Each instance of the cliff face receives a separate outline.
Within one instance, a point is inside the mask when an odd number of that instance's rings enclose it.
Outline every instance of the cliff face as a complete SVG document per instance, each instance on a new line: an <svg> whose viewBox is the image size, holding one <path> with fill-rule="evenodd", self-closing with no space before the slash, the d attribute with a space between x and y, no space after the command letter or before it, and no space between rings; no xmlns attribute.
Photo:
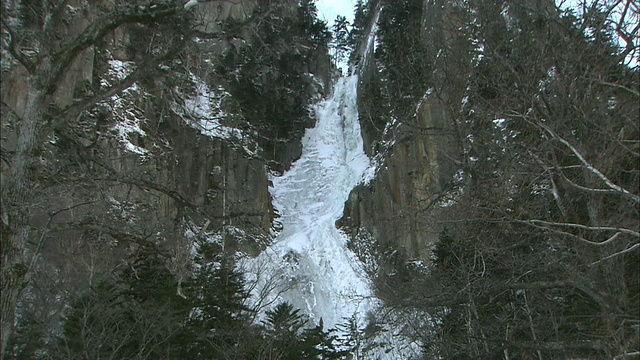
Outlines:
<svg viewBox="0 0 640 360"><path fill-rule="evenodd" d="M180 14L187 21L197 25L194 40L181 59L165 64L161 76L154 78L145 77L123 92L97 104L95 108L67 126L80 125L83 131L78 144L65 144L65 135L46 128L39 137L49 140L44 146L51 159L70 157L68 147L81 147L82 154L73 154L76 158L68 159L69 166L81 166L81 157L90 156L89 161L104 159L113 170L132 177L159 184L181 196L185 202L219 220L219 225L244 224L267 234L272 220L267 177L269 169L284 170L299 156L301 132L314 123L312 119L289 118L281 121L292 123L278 136L267 136L259 131L270 125L260 123L259 117L245 116L243 106L234 94L233 76L223 77L218 70L230 54L246 51L259 51L267 40L256 35L255 21L263 21L264 12L272 12L291 22L297 15L297 1L281 2L271 7L256 9L255 1L244 1L239 3L215 2L200 5L191 13ZM139 26L127 26L111 32L99 43L83 51L70 66L56 88L51 105L59 110L81 101L82 96L121 80L135 68L140 45L152 36L164 36ZM307 45L303 38L300 43L272 48L273 56L286 56L285 52L296 52L304 60L295 72L300 90L294 99L301 106L323 95L330 78L330 61L321 47ZM24 116L28 90L25 68L16 64L7 64L3 74L2 99L9 111L3 116L7 151L15 147L17 137L9 115ZM108 1L93 6L79 0L69 2L64 24L55 29L61 46L65 46L62 37L76 37L107 8L116 6ZM150 200L150 208L159 209L169 218L158 217L159 224L177 216L177 210L165 200ZM252 85L263 87L267 85L258 78ZM301 54L303 47L313 47L314 51ZM286 103L272 103L273 107L287 107ZM226 72L242 63L227 65ZM275 99L256 99L255 102L270 102ZM232 32L227 28L229 23L235 24Z"/></svg>
<svg viewBox="0 0 640 360"><path fill-rule="evenodd" d="M17 26L15 36L23 36L33 49L53 49L53 68L65 50L77 46L80 50L51 91L43 91L47 109L35 132L33 157L29 164L30 195L26 203L13 203L7 184L14 183L13 158L21 142L20 122L28 113L32 79L38 79L3 48L2 113L3 252L21 212L31 238L17 256L3 253L3 267L12 262L28 264L34 256L40 258L38 269L28 281L63 285L30 290L30 305L45 301L45 291L60 294L48 309L41 309L43 322L55 327L70 296L101 280L149 247L164 257L167 268L179 282L189 277L191 253L195 242L213 241L229 254L239 251L256 255L270 240L274 217L269 191L269 172L286 170L300 154L302 133L315 122L306 106L327 94L331 68L325 41L306 30L296 0L259 5L254 1L206 3L189 12L176 8L106 1L92 2L73 0L50 16L57 21L42 34L44 10L30 3L7 5L7 12ZM88 39L84 36L100 26L110 27L110 18L130 22ZM51 46L42 46L45 39L52 41Z"/></svg>
<svg viewBox="0 0 640 360"><path fill-rule="evenodd" d="M445 9L427 2L413 2L410 18L402 18L389 7L383 6L379 21L379 36L385 36L402 48L387 56L378 49L368 55L359 86L359 109L366 151L378 162L378 174L370 184L359 186L350 197L339 225L349 232L354 240L353 247L361 254L375 248L374 276L382 278L411 262L429 262L432 248L442 228L438 222L446 217L449 210L447 199L455 195L456 186L460 181L461 145L455 124L463 91L443 90L442 81L457 81L463 83L468 70L463 68L457 75L450 64L439 63L438 55L445 46L452 48L455 38L443 36L446 32L443 19ZM399 63L416 57L421 55L420 62L429 67L411 74L411 64ZM395 22L393 33L386 33L385 23ZM408 69L405 75L397 75L399 68ZM386 102L385 98L392 98L391 102Z"/></svg>
<svg viewBox="0 0 640 360"><path fill-rule="evenodd" d="M422 223L426 212L434 212L433 216L437 216L438 209L444 200L440 197L448 190L455 174L456 141L452 124L443 105L437 101L430 99L420 104L415 120L418 126L408 126L400 123L392 130L393 144L386 150L378 173L375 179L367 186L362 185L352 193L345 211L345 218L342 224L359 230L353 230L356 234L360 231L366 231L386 246L401 249L407 257L425 260L429 257L430 241L437 237L438 227L434 224ZM429 129L429 134L424 133Z"/></svg>
<svg viewBox="0 0 640 360"><path fill-rule="evenodd" d="M352 315L341 340L319 327L305 331L298 310L281 303L260 326L254 323L258 308L275 304L294 282L308 293L293 297L301 307L311 304L318 282L340 283L350 303L370 295L352 292L340 267L354 269L351 256L339 257L317 242L308 282L303 283L290 274L302 267L294 250L310 240L309 232L326 233L314 220L330 219L315 211L330 203L308 188L331 190L336 177L321 168L295 176L293 183L311 209L282 253L263 251L280 225L269 195L270 175L284 172L301 153L302 133L315 122L307 106L329 94L332 66L327 55L328 33L311 11L313 1L213 1L186 12L177 1L70 0L50 1L2 1L2 95L0 163L1 358L82 357L98 349L96 357L123 358L235 358L300 357L325 349L351 349L358 359L361 351L396 347L403 336L430 358L621 358L638 352L639 183L638 72L627 59L637 53L637 28L627 26L635 14L630 2L596 2L576 12L561 12L552 0L492 1L415 0L358 2L354 29L341 39L340 51L353 50L352 61L359 72L358 106L365 151L378 164L375 178L351 191L339 226L351 236L349 246L359 257L385 307L361 330ZM237 252L267 259L244 275L266 278L256 309L247 310L247 287L234 266ZM344 124L333 123L327 137L346 140ZM332 238L343 251L343 237L328 223ZM292 197L285 212L298 213L298 198ZM336 111L344 114L345 101L335 101ZM325 296L323 308L332 309L336 304ZM271 290L274 304L263 302ZM377 344L383 333L394 335ZM375 28L376 39L364 38ZM282 337L281 328L295 329Z"/></svg>
<svg viewBox="0 0 640 360"><path fill-rule="evenodd" d="M360 54L368 62L363 64L358 100L365 150L378 163L378 174L370 184L359 186L351 195L339 224L353 239L352 246L359 256L373 262L369 273L384 283L388 281L387 274L396 274L416 264L427 265L432 259L434 246L442 232L460 211L458 200L463 197L464 189L473 182L474 146L474 130L465 119L476 111L469 106L469 98L478 93L490 98L491 79L487 85L476 86L473 82L484 55L483 40L479 38L480 28L486 24L501 24L505 32L516 23L515 16L526 16L504 5L500 16L489 6L478 4L459 5L450 2L425 0L400 3L381 1L370 2L361 22L373 22L375 10L381 7L374 46L369 48L369 54ZM528 16L555 17L553 2L524 2L515 7Z"/></svg>
<svg viewBox="0 0 640 360"><path fill-rule="evenodd" d="M78 123L84 130L79 144L68 144L57 132L40 134L49 141L43 156L49 155L49 161L59 157L68 160L68 166L83 168L76 171L89 171L90 177L100 174L90 165L84 168L82 161L104 160L111 170L127 178L129 182L147 182L161 185L169 194L149 194L148 189L141 189L131 185L108 185L114 200L145 204L152 210L150 228L183 220L170 194L180 194L181 200L215 219L210 229L233 224L250 227L262 235L268 234L272 218L268 187L266 162L270 156L277 156L285 168L297 155L300 145L292 145L293 151L285 150L276 155L272 152L261 155L256 144L249 155L238 143L247 142L226 134L198 131L200 125L184 114L182 107L201 106L197 101L210 102L210 93L203 93L202 86L214 89L222 85L220 79L202 80L193 75L183 83L196 89L195 97L177 100L165 80L145 81L100 104L102 108L79 119ZM124 76L116 72L129 72L136 66L132 46L136 46L135 37L145 36L138 27L118 28L98 45L90 47L79 55L61 80L53 96L54 106L62 110L79 100L83 93L97 90L100 86L99 82L116 82ZM229 49L229 41L221 37L221 24L228 21L248 23L256 5L252 1L238 4L204 4L192 14L184 14L202 22L200 35L210 39L198 40L199 44L207 43L214 49ZM23 67L16 65L5 71L3 78L3 103L19 117L23 116L27 89L26 73ZM81 1L69 2L69 24L62 29L56 27L56 36L75 37L99 16L98 6L91 6ZM196 48L185 60L189 72L201 70L206 65L210 74L218 61L210 51L206 52ZM7 121L4 132L8 152L15 145L16 133ZM229 118L237 115L228 113L224 104L219 104L222 116ZM295 16L295 3L287 5L289 16ZM81 200L68 197L68 206ZM86 209L86 213L96 213L94 205ZM73 176L65 171L58 175ZM115 6L106 1L102 6ZM70 155L69 150L82 152ZM82 16L73 16L76 12L82 12Z"/></svg>
<svg viewBox="0 0 640 360"><path fill-rule="evenodd" d="M383 1L375 50L367 57L359 89L359 111L367 152L377 160L378 174L370 184L362 185L351 194L339 225L351 235L350 244L376 282L377 294L388 303L408 311L426 310L435 325L424 338L437 349L428 356L451 358L571 356L611 357L637 347L637 329L619 330L625 335L599 343L595 341L610 328L623 328L617 320L608 320L614 312L637 319L638 233L638 67L627 57L638 49L624 38L638 31L608 17L616 11L623 17L626 10L598 3L590 10L564 11L551 1ZM534 330L524 334L511 332L518 327ZM592 25L591 18L601 19L599 25Z"/></svg>

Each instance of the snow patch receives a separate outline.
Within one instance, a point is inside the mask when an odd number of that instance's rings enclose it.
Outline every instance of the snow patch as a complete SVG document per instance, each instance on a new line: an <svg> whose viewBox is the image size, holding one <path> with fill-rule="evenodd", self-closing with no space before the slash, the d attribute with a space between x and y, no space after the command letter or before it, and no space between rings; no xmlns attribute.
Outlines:
<svg viewBox="0 0 640 360"><path fill-rule="evenodd" d="M515 18L510 14L510 10L509 5L505 2L502 7L501 13L500 13L507 27L507 29L511 31L516 28L517 24L517 22ZM516 29L519 31L520 33L520 29Z"/></svg>
<svg viewBox="0 0 640 360"><path fill-rule="evenodd" d="M228 126L222 124L220 120L224 120L230 116L224 109L224 101L232 96L219 84L214 91L201 79L193 73L189 73L189 77L194 86L195 94L191 95L183 94L177 87L173 90L177 98L170 105L173 112L182 118L185 123L198 130L207 137L231 140L241 143L245 153L251 156L256 156L258 147L251 137L246 134L240 129Z"/></svg>
<svg viewBox="0 0 640 360"><path fill-rule="evenodd" d="M117 139L122 143L127 151L143 156L148 154L148 150L134 144L131 140L132 136L137 135L142 137L147 135L140 126L145 120L143 111L136 106L132 100L128 98L131 95L139 93L138 87L134 84L130 88L123 90L123 96L115 95L111 97L111 107L112 113L117 117L117 122L112 129L116 134Z"/></svg>
<svg viewBox="0 0 640 360"><path fill-rule="evenodd" d="M416 117L418 116L420 109L425 102L428 101L429 98L432 94L434 90L431 86L425 93L424 93L422 98L421 99L417 104L415 108L413 116Z"/></svg>
<svg viewBox="0 0 640 360"><path fill-rule="evenodd" d="M106 107L116 120L116 124L111 129L116 135L117 140L124 145L125 150L143 156L148 155L148 150L140 146L136 145L131 141L135 137L143 137L147 134L142 130L141 125L145 122L145 118L143 110L136 106L136 100L143 98L148 95L137 86L134 82L132 85L122 91L120 95L112 95L108 101L101 102L101 105ZM100 80L102 88L108 88L121 81L133 72L134 63L117 60L108 60L109 68L107 72L106 77Z"/></svg>
<svg viewBox="0 0 640 360"><path fill-rule="evenodd" d="M131 74L134 70L134 62L112 59L108 61L108 69L106 78L101 79L100 83L103 88L108 88L112 86L114 81L115 82L122 80Z"/></svg>

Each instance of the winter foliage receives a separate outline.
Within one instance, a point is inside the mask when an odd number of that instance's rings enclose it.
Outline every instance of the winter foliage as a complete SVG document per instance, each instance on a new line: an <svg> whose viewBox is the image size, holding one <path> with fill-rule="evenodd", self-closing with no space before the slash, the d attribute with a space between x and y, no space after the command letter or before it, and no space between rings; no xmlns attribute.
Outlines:
<svg viewBox="0 0 640 360"><path fill-rule="evenodd" d="M1 2L0 265L1 359L627 359L640 355L640 117L640 79L637 58L640 9L634 0L534 1L357 0L351 17L337 16L331 28L319 17L315 0L280 1L10 0Z"/></svg>

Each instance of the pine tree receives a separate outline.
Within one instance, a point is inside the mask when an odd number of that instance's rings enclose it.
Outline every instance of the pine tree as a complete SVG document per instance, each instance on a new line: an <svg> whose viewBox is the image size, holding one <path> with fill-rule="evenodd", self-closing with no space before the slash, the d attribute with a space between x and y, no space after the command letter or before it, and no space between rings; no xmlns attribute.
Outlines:
<svg viewBox="0 0 640 360"><path fill-rule="evenodd" d="M341 357L340 353L336 350L334 342L335 340L335 336L331 334L331 331L324 331L322 321L316 327L305 329L301 335L303 346L303 355L305 359L338 359Z"/></svg>
<svg viewBox="0 0 640 360"><path fill-rule="evenodd" d="M346 17L338 15L335 20L332 29L333 34L333 38L331 46L334 50L334 55L335 59L339 62L345 60L349 55L353 49L353 43L352 45L349 38L350 28L350 24Z"/></svg>
<svg viewBox="0 0 640 360"><path fill-rule="evenodd" d="M298 9L299 25L303 33L310 35L313 42L317 45L326 45L331 37L331 33L328 31L326 22L322 20L318 19L318 11L314 0L299 0Z"/></svg>
<svg viewBox="0 0 640 360"><path fill-rule="evenodd" d="M62 335L51 352L67 358L97 359L106 358L163 358L183 355L184 321L188 313L186 301L175 294L175 279L168 271L161 258L148 248L141 251L126 270L117 278L102 282L82 295L72 304L65 321Z"/></svg>
<svg viewBox="0 0 640 360"><path fill-rule="evenodd" d="M361 358L364 345L364 330L359 327L356 315L355 314L348 318L344 318L342 323L336 324L336 330L340 335L336 338L337 348L341 356L346 356L350 354L355 354L356 358Z"/></svg>
<svg viewBox="0 0 640 360"><path fill-rule="evenodd" d="M189 349L188 356L194 359L206 359L228 357L239 358L244 351L248 351L246 342L248 337L253 331L250 321L250 311L245 305L248 295L244 288L243 276L234 267L232 259L225 257L217 246L209 243L204 243L198 247L194 260L195 273L193 278L186 288L186 295L189 300L191 311L187 326L194 335L193 344Z"/></svg>
<svg viewBox="0 0 640 360"><path fill-rule="evenodd" d="M307 321L301 313L299 309L294 309L291 304L285 302L279 304L272 310L266 311L266 319L263 323L267 332L267 338L270 339L271 347L281 354L282 359L303 359L303 350L301 344L298 340L300 334Z"/></svg>
<svg viewBox="0 0 640 360"><path fill-rule="evenodd" d="M334 338L331 336L330 332L324 331L322 325L320 325L310 328L305 328L308 323L307 317L301 314L299 309L294 309L292 305L286 302L278 305L272 310L266 311L266 319L263 323L266 334L265 338L270 347L273 349L273 353L278 354L279 358L292 360L309 359L337 359L339 355L335 350L333 343Z"/></svg>

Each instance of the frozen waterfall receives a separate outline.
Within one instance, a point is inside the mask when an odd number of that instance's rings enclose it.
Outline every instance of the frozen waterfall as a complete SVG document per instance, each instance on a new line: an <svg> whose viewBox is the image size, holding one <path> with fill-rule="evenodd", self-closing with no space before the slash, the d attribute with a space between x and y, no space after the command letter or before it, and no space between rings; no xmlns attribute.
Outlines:
<svg viewBox="0 0 640 360"><path fill-rule="evenodd" d="M326 327L330 328L355 314L360 319L379 302L373 296L370 283L360 266L360 262L347 247L347 237L335 227L335 221L341 217L345 203L351 190L360 182L370 166L370 159L364 154L356 104L358 76L340 78L336 86L333 96L315 107L317 123L315 128L308 129L302 141L303 147L301 158L292 165L291 169L281 176L272 178L273 186L270 190L274 200L274 205L281 216L283 229L272 245L256 258L243 260L242 266L247 272L249 282L255 285L252 292L255 305L270 307L286 300L301 309L317 324L322 318Z"/></svg>
<svg viewBox="0 0 640 360"><path fill-rule="evenodd" d="M411 332L412 326L428 322L428 317L418 311L399 313L385 307L374 294L373 286L356 255L347 248L348 237L335 227L335 222L341 217L350 192L361 182L369 181L375 175L375 168L364 152L357 106L358 69L354 64L350 76L339 78L332 97L314 107L317 121L315 127L307 130L303 139L301 156L283 176L273 176L270 190L274 206L279 214L282 230L271 245L255 258L243 257L238 264L245 274L251 295L252 307L259 309L259 321L266 311L285 301L302 310L311 320L310 326L319 324L322 318L325 331L354 318L360 328L366 326L369 319L367 315L372 314L378 330L365 340L367 344L367 359L412 359L420 357L422 344L416 341L417 336L407 337L406 332ZM379 5L368 32L369 36L361 53L365 64L375 42L376 25L380 10Z"/></svg>

